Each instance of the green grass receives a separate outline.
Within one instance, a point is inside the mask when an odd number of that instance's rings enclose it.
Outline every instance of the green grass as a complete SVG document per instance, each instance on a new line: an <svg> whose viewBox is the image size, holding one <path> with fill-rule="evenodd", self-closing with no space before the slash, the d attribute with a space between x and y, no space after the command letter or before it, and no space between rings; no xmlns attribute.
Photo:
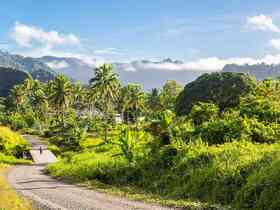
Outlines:
<svg viewBox="0 0 280 210"><path fill-rule="evenodd" d="M92 181L87 181L82 183L78 183L79 186L87 187L87 188L101 192L107 193L116 196L125 197L128 199L136 201L143 201L148 203L159 204L165 206L182 208L190 210L207 210L211 209L213 210L217 209L222 210L230 209L230 207L223 206L219 205L212 205L207 203L203 203L199 201L179 199L169 199L155 194L149 193L146 192L136 187L125 186L118 186L118 187L110 185L107 185L99 181L95 180L90 180Z"/></svg>
<svg viewBox="0 0 280 210"><path fill-rule="evenodd" d="M9 164L9 165L24 164L29 164L32 162L29 160L20 159L13 157L15 156L9 156L5 155L2 153L0 153L0 163Z"/></svg>

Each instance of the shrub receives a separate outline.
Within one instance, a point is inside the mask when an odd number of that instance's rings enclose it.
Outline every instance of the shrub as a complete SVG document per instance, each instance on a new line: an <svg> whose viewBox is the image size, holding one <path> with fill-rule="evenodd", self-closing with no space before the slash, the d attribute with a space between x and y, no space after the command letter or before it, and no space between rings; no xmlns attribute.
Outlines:
<svg viewBox="0 0 280 210"><path fill-rule="evenodd" d="M241 190L238 194L235 202L237 209L242 209L247 210L251 209L260 210L271 210L280 209L280 201L278 197L280 193L279 187L280 183L280 162L279 158L273 162L273 164L262 168L254 174L250 176L247 183L243 186Z"/></svg>
<svg viewBox="0 0 280 210"><path fill-rule="evenodd" d="M219 112L219 109L215 104L211 103L207 103L199 102L199 103L193 106L189 115L190 119L194 120L193 121L196 125L200 125L204 122L208 121L213 118L217 117Z"/></svg>
<svg viewBox="0 0 280 210"><path fill-rule="evenodd" d="M211 145L212 144L222 144L226 142L230 142L234 140L235 139L240 139L242 135L244 130L243 119L239 117L235 118L221 119L222 118L213 119L208 122L203 123L200 127L196 128L195 133L198 135L200 135L203 141L206 142Z"/></svg>
<svg viewBox="0 0 280 210"><path fill-rule="evenodd" d="M27 151L28 149L28 145L26 141L18 134L10 130L9 128L0 126L0 152L1 152L7 155L13 155L19 158L23 156L23 152Z"/></svg>
<svg viewBox="0 0 280 210"><path fill-rule="evenodd" d="M280 133L280 131L279 124L274 123L265 125L264 123L259 121L259 120L252 118L251 119L245 118L243 122L243 123L246 127L246 134L251 141L259 143L274 143L278 141L279 141Z"/></svg>
<svg viewBox="0 0 280 210"><path fill-rule="evenodd" d="M278 100L274 100L269 97L265 96L259 96L251 95L247 97L246 97L241 100L240 109L240 114L249 118L256 118L261 121L268 123L274 122L278 122L280 119L279 102Z"/></svg>
<svg viewBox="0 0 280 210"><path fill-rule="evenodd" d="M25 128L29 127L28 126L28 125L24 118L21 114L17 113L13 113L9 115L7 119L7 123L10 125L13 130L17 130Z"/></svg>

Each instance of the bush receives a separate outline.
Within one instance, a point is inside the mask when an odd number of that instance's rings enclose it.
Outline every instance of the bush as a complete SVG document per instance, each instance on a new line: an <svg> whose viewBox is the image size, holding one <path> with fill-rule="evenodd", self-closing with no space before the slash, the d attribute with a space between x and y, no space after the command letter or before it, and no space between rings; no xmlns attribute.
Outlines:
<svg viewBox="0 0 280 210"><path fill-rule="evenodd" d="M209 121L209 120L217 117L219 113L219 109L216 105L211 103L207 103L199 102L199 103L193 106L189 115L189 118L193 120L194 124L199 125L200 125L204 122Z"/></svg>
<svg viewBox="0 0 280 210"><path fill-rule="evenodd" d="M226 142L230 142L234 140L235 139L240 139L244 133L244 129L243 119L237 115L238 116L234 115L232 116L223 118L219 118L213 119L208 122L203 123L199 128L198 126L194 132L195 134L201 136L202 140L207 143L211 145L214 144L222 144Z"/></svg>
<svg viewBox="0 0 280 210"><path fill-rule="evenodd" d="M276 122L280 120L279 102L278 100L274 100L266 96L257 96L251 95L251 96L244 98L241 100L240 109L240 114L249 118L256 118L261 121L269 123Z"/></svg>
<svg viewBox="0 0 280 210"><path fill-rule="evenodd" d="M280 209L280 201L278 197L280 193L279 184L280 186L280 160L278 159L273 162L273 164L262 168L254 174L249 177L248 181L242 188L240 192L239 192L235 201L236 203L236 207L239 209L249 210L250 209L261 210L265 209L266 210L271 210Z"/></svg>
<svg viewBox="0 0 280 210"><path fill-rule="evenodd" d="M29 164L32 162L28 160L19 159L13 156L3 155L5 154L0 153L0 163L12 165L21 164Z"/></svg>
<svg viewBox="0 0 280 210"><path fill-rule="evenodd" d="M28 125L24 118L21 114L17 113L11 113L7 118L7 124L10 125L13 130L19 130L24 128L28 128Z"/></svg>
<svg viewBox="0 0 280 210"><path fill-rule="evenodd" d="M29 150L28 145L26 141L18 134L10 130L9 128L0 126L0 152L5 154L7 155L14 156L18 158L23 157L23 153Z"/></svg>

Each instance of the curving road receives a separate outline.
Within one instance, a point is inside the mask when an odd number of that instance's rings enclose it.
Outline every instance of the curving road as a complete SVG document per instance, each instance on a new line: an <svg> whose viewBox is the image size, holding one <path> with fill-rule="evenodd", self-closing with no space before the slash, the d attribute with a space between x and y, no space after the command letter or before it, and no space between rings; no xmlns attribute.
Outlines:
<svg viewBox="0 0 280 210"><path fill-rule="evenodd" d="M8 180L12 187L13 187L22 195L30 199L34 204L35 208L40 209L54 210L52 209L69 210L126 210L124 209L132 210L136 209L155 210L169 210L172 208L163 207L156 205L148 204L137 201L131 201L124 198L107 195L107 194L63 183L51 178L43 173L43 171L45 164L38 164L35 159L35 163L32 165L16 166L11 169L8 175ZM43 146L44 150L42 154L38 153L35 155L43 155L39 159L39 163L50 162L49 154L44 146L32 137L27 137L33 146L33 151ZM47 160L43 159L47 158Z"/></svg>

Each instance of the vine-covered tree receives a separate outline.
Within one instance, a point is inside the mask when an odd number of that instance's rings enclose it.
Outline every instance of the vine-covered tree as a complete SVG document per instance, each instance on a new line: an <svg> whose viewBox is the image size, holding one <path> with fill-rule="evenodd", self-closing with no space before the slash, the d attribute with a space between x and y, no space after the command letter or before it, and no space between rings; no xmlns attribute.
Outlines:
<svg viewBox="0 0 280 210"><path fill-rule="evenodd" d="M176 106L176 113L179 115L184 115L189 113L193 105L199 102L212 102L218 105L221 111L228 107L233 107L239 104L240 97L244 96L254 89L255 85L255 81L249 76L245 74L239 73L222 72L220 73L215 73L207 74L209 73L204 74L198 78L194 81L186 85L184 89L180 94L177 99Z"/></svg>

